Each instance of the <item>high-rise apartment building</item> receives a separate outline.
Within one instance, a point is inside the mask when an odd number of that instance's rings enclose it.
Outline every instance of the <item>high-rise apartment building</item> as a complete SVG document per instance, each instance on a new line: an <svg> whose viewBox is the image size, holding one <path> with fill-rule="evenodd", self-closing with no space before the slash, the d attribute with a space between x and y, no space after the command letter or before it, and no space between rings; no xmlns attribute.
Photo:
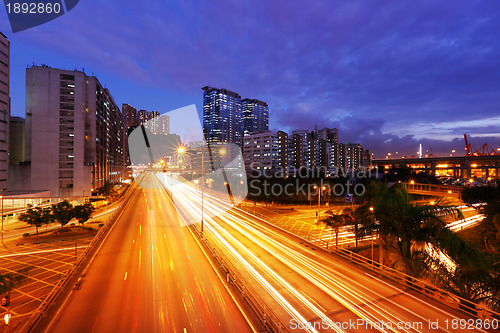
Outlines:
<svg viewBox="0 0 500 333"><path fill-rule="evenodd" d="M107 181L119 181L126 177L126 132L125 122L108 89L102 87L98 79L79 71L72 71L46 67L33 66L26 70L26 159L30 164L29 180L31 190L50 190L54 196L64 197L90 195L91 191L103 185Z"/></svg>
<svg viewBox="0 0 500 333"><path fill-rule="evenodd" d="M268 104L262 101L255 99L243 99L241 102L241 106L243 121L243 130L252 133L260 133L265 132L269 130L269 115Z"/></svg>
<svg viewBox="0 0 500 333"><path fill-rule="evenodd" d="M203 130L206 141L210 143L230 143L241 144L241 136L243 129L242 125L241 106L241 96L234 92L224 89L220 89L207 86L202 88L204 92L203 97Z"/></svg>
<svg viewBox="0 0 500 333"><path fill-rule="evenodd" d="M258 171L261 173L269 173L273 171L277 171L282 172L285 176L288 168L286 152L288 151L288 142L286 133L282 132L275 133L268 131L267 132L248 134L243 137L243 143L242 148L245 164L247 168L247 172L254 171Z"/></svg>
<svg viewBox="0 0 500 333"><path fill-rule="evenodd" d="M8 150L10 106L10 42L4 34L0 32L0 191L7 191L8 166Z"/></svg>
<svg viewBox="0 0 500 333"><path fill-rule="evenodd" d="M138 125L141 125L146 124L147 121L151 119L151 117L150 113L146 110L139 110L137 115L137 119Z"/></svg>
<svg viewBox="0 0 500 333"><path fill-rule="evenodd" d="M338 143L338 131L336 128L330 129L332 128L324 128L317 131L318 139L321 139L326 141L331 144Z"/></svg>
<svg viewBox="0 0 500 333"><path fill-rule="evenodd" d="M159 117L158 128L158 134L166 135L170 134L170 116L165 114L164 114Z"/></svg>
<svg viewBox="0 0 500 333"><path fill-rule="evenodd" d="M157 134L158 134L159 130L160 114L158 111L151 111L149 114L149 120L145 123L145 127L149 129L152 133Z"/></svg>
<svg viewBox="0 0 500 333"><path fill-rule="evenodd" d="M139 125L138 124L138 117L136 108L124 103L123 105L122 103L122 114L124 118L126 124L126 128L128 128Z"/></svg>
<svg viewBox="0 0 500 333"><path fill-rule="evenodd" d="M319 168L323 173L335 174L341 167L344 171L355 170L362 168L371 168L371 154L369 150L364 150L360 144L352 143L338 143L338 129L324 128L316 131L310 131L302 129L294 130L290 136L286 132L280 131L275 134L270 132L256 133L252 134L245 130L243 140L243 151L247 172L252 169L265 170L271 169L283 171L284 175L295 174L300 168L314 169Z"/></svg>
<svg viewBox="0 0 500 333"><path fill-rule="evenodd" d="M9 132L9 165L17 165L25 161L25 119L18 117L10 117Z"/></svg>

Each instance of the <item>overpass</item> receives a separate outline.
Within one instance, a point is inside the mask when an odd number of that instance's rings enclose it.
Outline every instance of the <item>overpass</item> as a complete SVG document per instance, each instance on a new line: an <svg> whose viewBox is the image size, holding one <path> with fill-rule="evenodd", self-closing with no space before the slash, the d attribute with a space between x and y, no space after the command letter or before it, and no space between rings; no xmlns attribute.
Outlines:
<svg viewBox="0 0 500 333"><path fill-rule="evenodd" d="M413 183L403 183L408 192L408 193L421 195L436 196L456 198L461 198L461 191L463 187L459 186L449 186L443 185L427 184Z"/></svg>
<svg viewBox="0 0 500 333"><path fill-rule="evenodd" d="M386 171L393 166L405 166L418 172L425 172L437 176L448 176L458 178L463 178L467 179L473 177L479 177L483 179L500 179L500 155L489 155L487 156L469 156L447 157L411 158L389 159L379 159L373 160L373 165L379 166L379 169Z"/></svg>

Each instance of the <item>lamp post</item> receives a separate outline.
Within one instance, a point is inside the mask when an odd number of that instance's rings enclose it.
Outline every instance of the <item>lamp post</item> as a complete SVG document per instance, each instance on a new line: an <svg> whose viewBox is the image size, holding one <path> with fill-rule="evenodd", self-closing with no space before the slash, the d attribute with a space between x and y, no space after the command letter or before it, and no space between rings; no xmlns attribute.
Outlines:
<svg viewBox="0 0 500 333"><path fill-rule="evenodd" d="M201 195L202 193L201 202L201 233L203 237L204 223L204 149L205 147L203 145L201 160Z"/></svg>
<svg viewBox="0 0 500 333"><path fill-rule="evenodd" d="M370 229L372 229L371 232L371 258L372 264L373 266L374 258L374 251L373 234L373 228ZM369 209L373 214L374 209L373 207L369 207Z"/></svg>
<svg viewBox="0 0 500 333"><path fill-rule="evenodd" d="M322 191L326 190L326 186L322 186L324 187L320 187L318 190L318 208L320 208L320 202L321 194L321 190L324 190ZM314 189L318 188L318 186L316 185L314 185L313 188Z"/></svg>

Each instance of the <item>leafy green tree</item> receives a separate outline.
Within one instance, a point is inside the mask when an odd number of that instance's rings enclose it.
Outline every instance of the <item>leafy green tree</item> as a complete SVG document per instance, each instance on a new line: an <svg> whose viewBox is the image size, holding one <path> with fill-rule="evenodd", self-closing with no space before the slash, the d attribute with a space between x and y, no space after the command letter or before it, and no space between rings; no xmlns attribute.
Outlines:
<svg viewBox="0 0 500 333"><path fill-rule="evenodd" d="M37 207L33 208L30 204L25 212L21 213L18 219L20 221L25 222L36 227L36 233L38 237L38 228L51 221L51 212L50 208L45 208Z"/></svg>
<svg viewBox="0 0 500 333"><path fill-rule="evenodd" d="M72 205L66 200L63 201L58 203L54 205L52 205L52 213L55 221L56 221L61 224L61 228L65 225L74 217L74 213Z"/></svg>
<svg viewBox="0 0 500 333"><path fill-rule="evenodd" d="M86 203L86 204L75 206L73 209L73 213L74 217L78 219L79 223L82 223L82 227L86 221L90 218L94 210L94 208L90 203Z"/></svg>

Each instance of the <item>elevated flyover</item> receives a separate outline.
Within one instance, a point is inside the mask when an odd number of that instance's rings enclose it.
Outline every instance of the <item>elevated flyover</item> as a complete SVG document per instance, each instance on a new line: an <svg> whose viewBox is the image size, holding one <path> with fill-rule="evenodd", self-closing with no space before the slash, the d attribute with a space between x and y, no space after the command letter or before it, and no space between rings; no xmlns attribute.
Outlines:
<svg viewBox="0 0 500 333"><path fill-rule="evenodd" d="M424 195L440 197L461 198L461 193L462 187L458 186L451 186L430 184L410 183L403 183L408 192L412 194Z"/></svg>
<svg viewBox="0 0 500 333"><path fill-rule="evenodd" d="M380 170L388 170L394 166L406 166L418 172L424 172L438 176L451 176L457 178L463 178L467 179L473 177L479 177L483 179L500 179L500 155L489 155L487 156L461 156L418 158L380 159L373 160L373 165L378 166Z"/></svg>

